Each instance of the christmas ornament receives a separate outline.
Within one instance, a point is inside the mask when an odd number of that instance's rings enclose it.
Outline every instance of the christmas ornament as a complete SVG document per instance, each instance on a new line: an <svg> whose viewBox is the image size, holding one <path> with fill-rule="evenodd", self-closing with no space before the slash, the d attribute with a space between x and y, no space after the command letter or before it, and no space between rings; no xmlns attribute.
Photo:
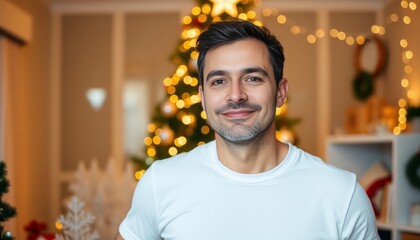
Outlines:
<svg viewBox="0 0 420 240"><path fill-rule="evenodd" d="M177 110L176 105L171 102L168 100L161 104L161 113L166 117L170 117L174 116Z"/></svg>
<svg viewBox="0 0 420 240"><path fill-rule="evenodd" d="M159 133L159 138L160 136L162 145L167 146L171 144L172 144L175 135L173 131L168 125L164 125Z"/></svg>
<svg viewBox="0 0 420 240"><path fill-rule="evenodd" d="M197 63L197 59L190 59L188 63L188 65L189 69L193 71L197 71L198 69Z"/></svg>

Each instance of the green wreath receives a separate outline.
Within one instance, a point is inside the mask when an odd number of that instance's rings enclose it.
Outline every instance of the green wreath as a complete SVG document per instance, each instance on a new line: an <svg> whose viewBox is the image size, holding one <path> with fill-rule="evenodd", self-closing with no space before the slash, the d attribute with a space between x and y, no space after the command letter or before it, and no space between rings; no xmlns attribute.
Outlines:
<svg viewBox="0 0 420 240"><path fill-rule="evenodd" d="M420 152L419 152L410 158L406 166L406 175L411 185L419 189L420 189L420 177L418 173L419 172L420 164Z"/></svg>
<svg viewBox="0 0 420 240"><path fill-rule="evenodd" d="M367 98L373 94L374 90L374 85L373 78L372 74L369 73L365 71L360 71L357 75L353 81L353 91L354 93L356 98L362 101L366 100Z"/></svg>

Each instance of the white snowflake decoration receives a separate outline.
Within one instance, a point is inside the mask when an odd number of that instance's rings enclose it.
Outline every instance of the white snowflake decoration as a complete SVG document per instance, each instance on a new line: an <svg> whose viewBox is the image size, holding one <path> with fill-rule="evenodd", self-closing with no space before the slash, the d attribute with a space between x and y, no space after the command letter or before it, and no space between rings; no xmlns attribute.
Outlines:
<svg viewBox="0 0 420 240"><path fill-rule="evenodd" d="M76 197L73 197L67 204L68 211L65 216L60 214L58 221L62 224L63 228L63 234L56 234L56 240L95 240L100 238L96 230L91 233L90 224L94 223L95 217L91 214L83 210L85 204Z"/></svg>
<svg viewBox="0 0 420 240"><path fill-rule="evenodd" d="M132 195L137 182L133 175L134 172L132 164L126 164L125 168L120 165L113 159L109 159L105 169L101 171L97 159L92 159L88 168L83 162L79 162L78 168L74 175L74 179L70 185L70 190L73 194L86 203L86 210L92 213L96 216L95 225L95 229L97 229L100 236L101 240L109 240L113 239L118 230L119 225L130 207Z"/></svg>

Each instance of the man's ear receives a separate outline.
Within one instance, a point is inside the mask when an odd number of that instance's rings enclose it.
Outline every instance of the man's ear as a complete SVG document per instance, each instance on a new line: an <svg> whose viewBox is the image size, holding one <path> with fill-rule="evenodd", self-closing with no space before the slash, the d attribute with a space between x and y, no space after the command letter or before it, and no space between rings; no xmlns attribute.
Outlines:
<svg viewBox="0 0 420 240"><path fill-rule="evenodd" d="M279 83L277 89L277 102L276 106L279 107L281 107L284 103L285 102L288 90L288 82L286 78L282 78Z"/></svg>
<svg viewBox="0 0 420 240"><path fill-rule="evenodd" d="M201 101L201 104L204 111L206 112L205 106L204 93L202 87L202 85L199 85L199 88L198 88Z"/></svg>

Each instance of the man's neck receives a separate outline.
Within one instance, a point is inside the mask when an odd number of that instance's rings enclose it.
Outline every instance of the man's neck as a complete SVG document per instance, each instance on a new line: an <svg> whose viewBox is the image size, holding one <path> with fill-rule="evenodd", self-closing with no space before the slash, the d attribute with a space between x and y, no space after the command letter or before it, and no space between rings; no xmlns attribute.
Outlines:
<svg viewBox="0 0 420 240"><path fill-rule="evenodd" d="M234 171L239 173L252 174L264 172L269 170L275 167L283 161L288 151L288 145L277 141L275 137L275 133L265 135L258 137L252 141L244 143L236 144L228 141L217 135L216 136L216 144L218 157L222 164Z"/></svg>

